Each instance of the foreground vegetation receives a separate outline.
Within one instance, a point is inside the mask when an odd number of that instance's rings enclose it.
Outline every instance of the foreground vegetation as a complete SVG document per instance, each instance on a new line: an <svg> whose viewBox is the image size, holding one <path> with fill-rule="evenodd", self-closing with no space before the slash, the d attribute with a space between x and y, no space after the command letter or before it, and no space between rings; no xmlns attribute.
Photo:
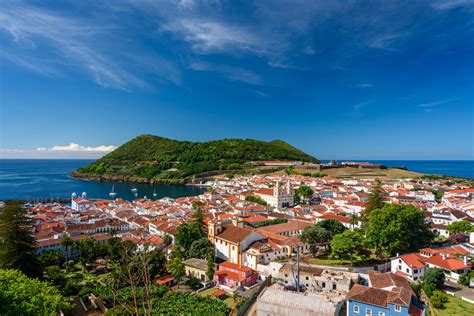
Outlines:
<svg viewBox="0 0 474 316"><path fill-rule="evenodd" d="M443 308L432 308L434 315L439 316L448 316L452 315L467 316L474 315L474 305L460 299L454 296L446 295L447 302L445 302Z"/></svg>
<svg viewBox="0 0 474 316"><path fill-rule="evenodd" d="M75 171L72 175L77 177L126 181L183 183L193 175L216 170L240 170L253 167L249 162L263 160L295 160L314 163L320 162L315 158L280 140L268 142L246 139L228 139L205 142L198 142L178 141L151 135L141 135L98 160Z"/></svg>
<svg viewBox="0 0 474 316"><path fill-rule="evenodd" d="M113 236L113 231L106 243L99 243L95 240L87 237L74 242L66 236L61 243L67 249L65 258L60 252L47 252L37 257L33 251L32 224L20 202L7 201L5 207L0 210L0 278L0 315L56 315L61 311L70 316L79 298L87 299L92 294L99 298L109 309L108 315L178 315L188 313L207 315L227 315L230 311L229 307L222 301L211 296L206 298L190 295L200 281L192 279L183 284L181 277L185 273L182 260L190 257L208 259L208 275L211 279L214 272L214 263L213 248L208 239L204 237L202 212L198 209L192 222L180 225L176 239L176 244L171 256L171 260L167 261L162 250L152 248L144 240L137 244ZM180 286L178 291L154 284L156 279L169 274L173 275ZM73 252L79 255L71 261Z"/></svg>

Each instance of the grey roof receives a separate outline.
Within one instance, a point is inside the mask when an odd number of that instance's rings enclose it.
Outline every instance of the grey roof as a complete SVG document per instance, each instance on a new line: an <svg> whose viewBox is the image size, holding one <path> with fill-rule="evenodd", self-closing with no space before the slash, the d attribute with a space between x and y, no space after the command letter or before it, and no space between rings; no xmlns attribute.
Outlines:
<svg viewBox="0 0 474 316"><path fill-rule="evenodd" d="M191 259L184 260L183 263L184 265L192 267L200 270L207 271L207 260L196 258L189 258Z"/></svg>

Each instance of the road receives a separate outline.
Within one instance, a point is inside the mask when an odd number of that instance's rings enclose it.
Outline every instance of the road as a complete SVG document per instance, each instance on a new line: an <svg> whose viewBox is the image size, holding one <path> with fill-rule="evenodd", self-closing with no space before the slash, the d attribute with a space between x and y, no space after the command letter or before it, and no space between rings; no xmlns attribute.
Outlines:
<svg viewBox="0 0 474 316"><path fill-rule="evenodd" d="M452 281L445 281L444 291L448 291L454 293L455 296L460 297L458 298L464 297L470 300L474 301L474 289L459 285L459 284L451 282Z"/></svg>

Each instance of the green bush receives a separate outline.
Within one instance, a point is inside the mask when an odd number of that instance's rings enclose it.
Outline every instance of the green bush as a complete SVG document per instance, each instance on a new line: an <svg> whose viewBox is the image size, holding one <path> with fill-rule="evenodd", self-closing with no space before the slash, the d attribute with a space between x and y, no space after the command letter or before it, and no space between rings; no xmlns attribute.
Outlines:
<svg viewBox="0 0 474 316"><path fill-rule="evenodd" d="M439 309L444 309L445 307L445 305L443 305L449 301L449 300L446 294L439 290L434 290L430 298L431 305L436 308Z"/></svg>

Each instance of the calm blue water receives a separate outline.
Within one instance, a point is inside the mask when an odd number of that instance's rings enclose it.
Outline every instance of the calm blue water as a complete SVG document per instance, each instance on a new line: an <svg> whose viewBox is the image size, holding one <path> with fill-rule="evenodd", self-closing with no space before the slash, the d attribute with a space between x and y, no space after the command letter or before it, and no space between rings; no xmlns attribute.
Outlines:
<svg viewBox="0 0 474 316"><path fill-rule="evenodd" d="M76 179L67 176L70 172L93 161L94 160L14 160L6 159L0 161L0 200L9 199L58 198L66 198L70 197L72 192L76 192L79 196L82 192L86 192L89 198L108 198L113 183L118 196L127 200L133 200L135 197L131 190L134 186L138 189L138 198L145 196L151 198L155 189L158 195L157 199L165 196L174 198L192 195L197 195L204 191L202 188L191 186L179 186L161 185L118 183L89 181Z"/></svg>
<svg viewBox="0 0 474 316"><path fill-rule="evenodd" d="M378 164L382 164L391 167L399 167L403 166L408 168L408 170L428 174L440 174L452 176L457 176L467 178L474 178L474 160L462 160L464 161L447 160L449 161L435 160L430 161L426 160L347 160L349 161L365 161ZM346 160L340 160L341 162Z"/></svg>
<svg viewBox="0 0 474 316"><path fill-rule="evenodd" d="M108 194L111 190L112 182L98 182L75 179L68 176L70 172L93 161L91 160L7 160L0 160L0 200L18 198L22 199L45 198L68 198L73 191L79 194L85 191L90 198L109 198ZM369 160L369 162L383 164L389 166L404 166L413 171L431 174L443 174L470 178L474 178L474 161L422 161L408 160L404 161L398 160ZM116 193L124 199L131 200L135 198L131 190L135 185L138 190L138 197L146 196L151 198L154 191L158 194L158 198L168 196L173 198L200 194L204 189L191 186L178 186L120 183L114 183Z"/></svg>

